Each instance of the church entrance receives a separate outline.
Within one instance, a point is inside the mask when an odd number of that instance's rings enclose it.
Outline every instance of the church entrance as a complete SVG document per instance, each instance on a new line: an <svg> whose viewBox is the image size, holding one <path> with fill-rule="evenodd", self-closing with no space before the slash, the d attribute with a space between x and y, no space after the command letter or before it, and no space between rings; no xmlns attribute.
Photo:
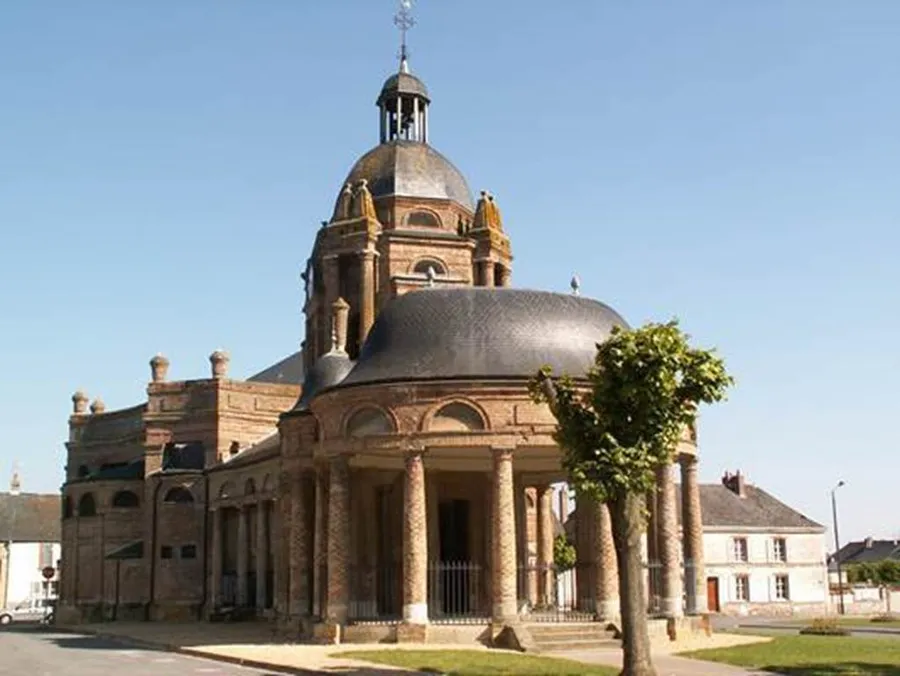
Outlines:
<svg viewBox="0 0 900 676"><path fill-rule="evenodd" d="M440 587L437 597L441 605L440 611L443 616L456 616L469 614L475 575L471 559L470 544L470 528L471 504L469 500L454 499L439 502L439 541L440 561L438 583Z"/></svg>

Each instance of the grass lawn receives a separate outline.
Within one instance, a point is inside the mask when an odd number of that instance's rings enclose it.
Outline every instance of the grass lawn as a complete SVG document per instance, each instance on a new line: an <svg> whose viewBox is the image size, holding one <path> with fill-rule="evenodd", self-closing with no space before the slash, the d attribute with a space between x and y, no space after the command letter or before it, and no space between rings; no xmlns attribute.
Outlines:
<svg viewBox="0 0 900 676"><path fill-rule="evenodd" d="M874 622L869 618L839 618L838 623L842 625L851 626L860 626L873 627L900 628L900 619L883 622Z"/></svg>
<svg viewBox="0 0 900 676"><path fill-rule="evenodd" d="M900 676L900 640L892 638L869 638L814 636L779 636L770 642L718 649L701 650L682 654L683 656L746 667L769 670L788 676Z"/></svg>
<svg viewBox="0 0 900 676"><path fill-rule="evenodd" d="M333 656L429 672L458 676L616 676L620 670L609 667L594 666L568 660L524 655L512 652L452 650L413 650L392 649L386 650L340 652Z"/></svg>

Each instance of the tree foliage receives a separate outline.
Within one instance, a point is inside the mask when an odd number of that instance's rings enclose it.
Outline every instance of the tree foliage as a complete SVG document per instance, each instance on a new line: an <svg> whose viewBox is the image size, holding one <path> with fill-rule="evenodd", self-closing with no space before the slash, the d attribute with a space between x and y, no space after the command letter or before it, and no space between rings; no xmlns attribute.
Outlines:
<svg viewBox="0 0 900 676"><path fill-rule="evenodd" d="M615 327L606 341L598 345L594 366L587 372L587 384L576 383L567 373L551 384L551 371L546 367L531 384L531 395L537 402L550 402L558 422L555 439L563 451L563 464L577 493L589 495L602 503L627 494L644 494L653 488L656 468L669 462L684 431L694 426L698 405L722 400L733 379L727 373L724 363L714 352L690 347L688 338L674 320L664 324L652 323L638 329L626 330Z"/></svg>
<svg viewBox="0 0 900 676"><path fill-rule="evenodd" d="M887 559L880 561L846 565L847 580L851 583L857 584L890 585L900 585L900 560Z"/></svg>
<svg viewBox="0 0 900 676"><path fill-rule="evenodd" d="M577 550L573 544L564 533L556 536L554 543L554 563L559 572L564 572L574 568L577 562Z"/></svg>

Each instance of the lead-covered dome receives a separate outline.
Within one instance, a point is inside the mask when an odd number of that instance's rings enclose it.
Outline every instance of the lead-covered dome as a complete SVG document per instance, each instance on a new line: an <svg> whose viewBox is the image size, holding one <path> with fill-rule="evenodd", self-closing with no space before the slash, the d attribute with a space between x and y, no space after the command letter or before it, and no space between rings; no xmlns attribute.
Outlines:
<svg viewBox="0 0 900 676"><path fill-rule="evenodd" d="M315 397L318 392L333 386L343 381L352 368L354 363L349 357L346 352L334 350L322 355L308 372L303 383L300 397L290 412L295 413L308 410L310 401Z"/></svg>
<svg viewBox="0 0 900 676"><path fill-rule="evenodd" d="M477 287L450 289L426 289L408 293L392 301L377 318L353 369L339 387L370 383L443 379L525 379L533 377L542 366L549 365L556 374L583 375L594 362L597 344L607 338L614 326L628 327L623 318L609 306L588 298L541 291Z"/></svg>
<svg viewBox="0 0 900 676"><path fill-rule="evenodd" d="M474 200L467 182L462 173L444 156L426 143L414 141L394 140L377 146L361 157L351 170L343 184L356 185L361 179L365 179L374 198L389 196L450 200L474 212Z"/></svg>

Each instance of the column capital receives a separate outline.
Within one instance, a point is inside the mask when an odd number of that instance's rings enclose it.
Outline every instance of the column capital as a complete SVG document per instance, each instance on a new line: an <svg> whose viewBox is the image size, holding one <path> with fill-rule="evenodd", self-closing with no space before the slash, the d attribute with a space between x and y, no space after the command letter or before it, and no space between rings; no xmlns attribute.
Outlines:
<svg viewBox="0 0 900 676"><path fill-rule="evenodd" d="M491 453L496 460L510 460L512 459L516 449L514 445L499 445L495 446L491 446Z"/></svg>
<svg viewBox="0 0 900 676"><path fill-rule="evenodd" d="M375 250L369 249L365 249L360 251L356 252L356 254L360 259L367 260L373 260L381 255Z"/></svg>

